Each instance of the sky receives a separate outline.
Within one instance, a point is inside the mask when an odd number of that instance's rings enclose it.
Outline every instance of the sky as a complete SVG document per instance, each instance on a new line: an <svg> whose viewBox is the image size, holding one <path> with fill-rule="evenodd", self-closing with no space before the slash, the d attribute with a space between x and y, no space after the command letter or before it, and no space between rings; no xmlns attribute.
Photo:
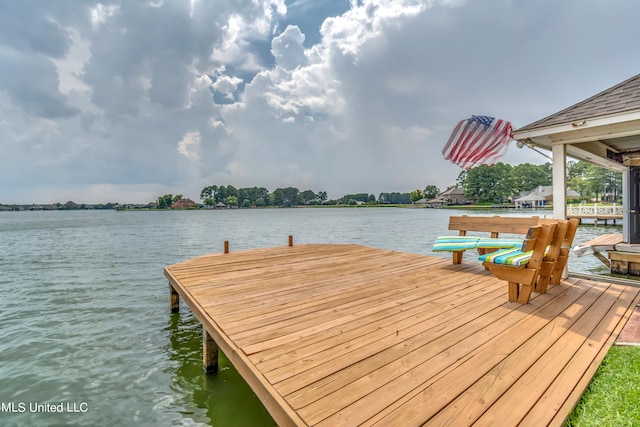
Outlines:
<svg viewBox="0 0 640 427"><path fill-rule="evenodd" d="M147 203L166 193L181 194L198 202L201 189L210 184L274 189L292 186L301 190L326 191L331 199L354 193L408 192L433 184L443 190L455 183L461 169L443 158L441 151L457 121L476 115L487 115L510 121L516 129L591 96L639 73L640 3L636 0L277 0L55 0L0 0L0 203ZM546 158L513 142L503 160L512 164L546 162Z"/></svg>

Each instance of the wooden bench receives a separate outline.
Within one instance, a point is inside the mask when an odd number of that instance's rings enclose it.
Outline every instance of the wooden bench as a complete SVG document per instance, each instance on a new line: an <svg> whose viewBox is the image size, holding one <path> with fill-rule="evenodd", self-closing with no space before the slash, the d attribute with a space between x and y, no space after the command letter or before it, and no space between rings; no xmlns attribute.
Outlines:
<svg viewBox="0 0 640 427"><path fill-rule="evenodd" d="M467 232L485 232L490 234L489 237L493 239L499 238L501 233L526 235L531 227L539 224L541 219L537 216L527 217L508 217L494 216L488 217L484 216L471 216L464 215L460 216L451 216L449 222L448 229L458 231L458 236L451 236L452 243L456 237L461 241L460 250L451 250L434 248L434 251L443 251L452 252L452 260L453 264L461 264L464 250L474 249L478 249L479 254L483 254L499 248L499 247L488 248L478 247L478 241L482 238L476 237L469 239L461 239L462 236L467 237ZM473 239L477 239L474 244ZM466 246L463 242L467 242Z"/></svg>
<svg viewBox="0 0 640 427"><path fill-rule="evenodd" d="M506 250L488 254L482 257L485 266L497 277L508 282L508 290L509 300L525 304L529 301L532 291L542 293L546 292L549 283L556 284L560 283L568 258L569 249L575 235L579 221L575 219L569 220L545 220L538 225L530 228L524 241L521 250Z"/></svg>

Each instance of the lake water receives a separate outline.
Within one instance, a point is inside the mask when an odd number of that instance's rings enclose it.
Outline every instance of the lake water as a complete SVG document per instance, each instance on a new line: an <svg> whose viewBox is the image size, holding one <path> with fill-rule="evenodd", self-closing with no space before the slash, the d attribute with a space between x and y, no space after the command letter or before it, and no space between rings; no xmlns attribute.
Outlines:
<svg viewBox="0 0 640 427"><path fill-rule="evenodd" d="M229 239L231 251L287 244L287 235L294 235L294 243L352 243L429 255L434 237L445 234L449 216L466 213L472 215L550 215L549 211L468 211L380 208L358 208L350 209L282 209L198 211L136 211L0 212L0 425L50 425L167 426L171 425L260 426L275 425L264 408L227 360L222 359L218 375L203 375L201 355L201 326L183 303L178 314L169 313L169 286L163 275L164 266L204 254L222 251L224 241ZM607 272L594 257L572 258L569 263L570 271ZM580 226L575 240L580 243L602 233L621 232L621 227ZM475 262L473 254L465 254L465 262Z"/></svg>

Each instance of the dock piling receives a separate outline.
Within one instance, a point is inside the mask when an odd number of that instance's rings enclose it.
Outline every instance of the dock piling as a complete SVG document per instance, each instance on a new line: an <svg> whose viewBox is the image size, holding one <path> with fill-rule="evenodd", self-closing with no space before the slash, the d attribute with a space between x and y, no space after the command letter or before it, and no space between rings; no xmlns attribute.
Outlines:
<svg viewBox="0 0 640 427"><path fill-rule="evenodd" d="M288 237L288 246L293 246L293 237L294 236L290 235Z"/></svg>
<svg viewBox="0 0 640 427"><path fill-rule="evenodd" d="M218 345L208 332L203 324L203 369L205 373L214 373L218 371Z"/></svg>
<svg viewBox="0 0 640 427"><path fill-rule="evenodd" d="M229 253L229 241L225 240L224 243L224 253L227 254Z"/></svg>
<svg viewBox="0 0 640 427"><path fill-rule="evenodd" d="M179 312L179 295L175 290L171 284L169 284L170 288L170 302L171 312L174 313Z"/></svg>

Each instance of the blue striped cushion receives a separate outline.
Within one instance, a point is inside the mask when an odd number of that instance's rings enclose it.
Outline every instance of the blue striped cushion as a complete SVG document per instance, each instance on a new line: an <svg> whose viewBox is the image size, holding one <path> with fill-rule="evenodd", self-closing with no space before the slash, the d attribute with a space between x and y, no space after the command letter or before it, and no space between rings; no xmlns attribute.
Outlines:
<svg viewBox="0 0 640 427"><path fill-rule="evenodd" d="M496 249L505 248L521 249L523 241L522 239L493 238L480 238L477 244L477 248L485 248L489 249L494 248Z"/></svg>
<svg viewBox="0 0 640 427"><path fill-rule="evenodd" d="M505 249L480 256L478 260L498 264L517 266L524 266L530 261L533 251L522 252L522 251L514 249Z"/></svg>
<svg viewBox="0 0 640 427"><path fill-rule="evenodd" d="M441 236L436 238L432 251L436 252L441 251L461 251L470 249L474 249L477 247L477 243L480 238L473 236Z"/></svg>

